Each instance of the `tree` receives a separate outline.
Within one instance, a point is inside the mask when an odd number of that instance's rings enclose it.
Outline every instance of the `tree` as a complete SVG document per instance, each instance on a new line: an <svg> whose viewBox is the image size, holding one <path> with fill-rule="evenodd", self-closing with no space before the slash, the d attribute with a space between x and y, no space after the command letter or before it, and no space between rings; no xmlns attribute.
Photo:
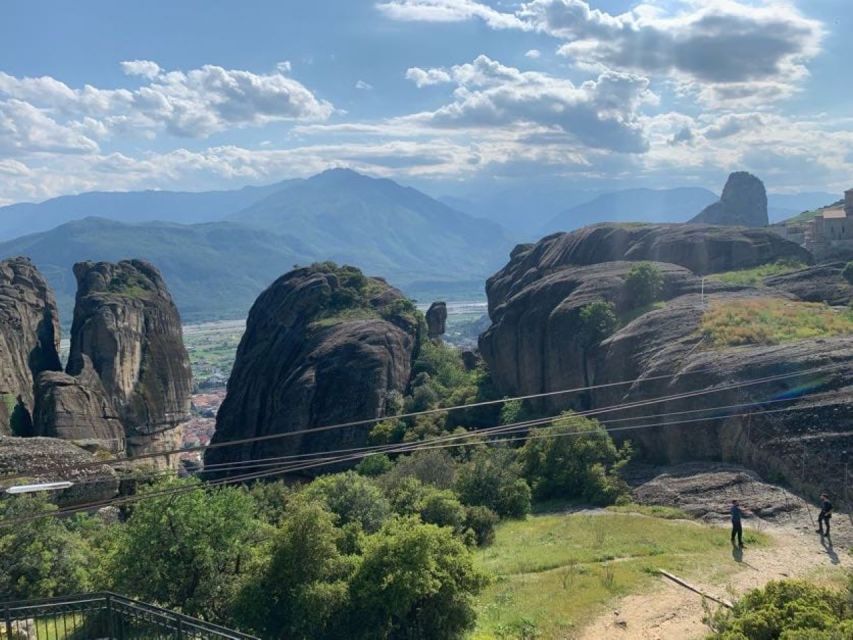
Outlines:
<svg viewBox="0 0 853 640"><path fill-rule="evenodd" d="M549 427L532 430L529 438L519 453L524 473L537 499L561 498L566 499L581 499L589 503L603 505L612 503L628 489L618 473L630 458L630 448L627 444L619 450L605 429L596 421L572 413L566 412Z"/></svg>
<svg viewBox="0 0 853 640"><path fill-rule="evenodd" d="M77 533L69 530L61 520L48 516L16 524L0 527L0 592L4 599L24 599L50 597L90 590L91 584L88 568L92 563L85 543ZM55 511L56 507L40 496L22 495L0 500L0 520L24 519L37 514Z"/></svg>
<svg viewBox="0 0 853 640"><path fill-rule="evenodd" d="M618 325L618 321L613 303L602 301L595 301L582 307L579 314L579 323L578 339L582 352L582 365L584 380L584 386L588 387L591 385L589 372L589 359L594 349L615 331ZM593 402L590 390L583 395L585 408L589 408Z"/></svg>
<svg viewBox="0 0 853 640"><path fill-rule="evenodd" d="M339 549L343 534L334 524L335 517L318 502L302 500L297 502L287 514L273 540L271 556L266 565L245 584L236 600L233 617L238 624L266 638L303 640L335 637L334 629L341 623L341 616L347 607L349 579L356 565L356 558L343 556Z"/></svg>
<svg viewBox="0 0 853 640"><path fill-rule="evenodd" d="M625 280L625 287L628 300L633 308L642 307L649 305L656 301L660 295L663 287L664 280L660 270L654 264L643 262L632 267Z"/></svg>
<svg viewBox="0 0 853 640"><path fill-rule="evenodd" d="M339 525L343 526L352 523L358 524L364 531L371 533L378 530L391 511L390 504L377 484L371 479L351 471L328 475L315 479L305 490L306 497L320 501L339 518Z"/></svg>
<svg viewBox="0 0 853 640"><path fill-rule="evenodd" d="M501 516L524 517L530 510L531 493L528 484L520 475L521 471L512 449L493 447L478 450L469 462L461 467L456 484L456 490L464 504L471 506L484 506L490 508Z"/></svg>
<svg viewBox="0 0 853 640"><path fill-rule="evenodd" d="M121 533L110 565L116 589L122 593L210 620L224 620L239 582L252 568L263 525L255 518L255 505L250 495L243 488L231 487L204 489L199 481L171 479L144 489L141 493L152 496L137 502ZM172 489L180 491L157 496L162 491Z"/></svg>
<svg viewBox="0 0 853 640"><path fill-rule="evenodd" d="M351 620L348 637L369 639L406 640L451 640L462 637L475 623L474 597L486 584L486 577L475 569L470 551L449 529L421 523L415 518L393 518L381 530L368 538L363 558L353 577L350 590Z"/></svg>

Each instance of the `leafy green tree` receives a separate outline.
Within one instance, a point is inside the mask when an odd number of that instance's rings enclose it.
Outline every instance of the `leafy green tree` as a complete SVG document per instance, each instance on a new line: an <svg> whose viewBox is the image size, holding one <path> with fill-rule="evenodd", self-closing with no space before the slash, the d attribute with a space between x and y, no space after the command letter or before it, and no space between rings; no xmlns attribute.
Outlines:
<svg viewBox="0 0 853 640"><path fill-rule="evenodd" d="M88 568L93 564L86 545L78 533L70 530L63 522L51 516L0 527L0 593L6 599L24 599L49 597L85 591L92 587ZM39 495L21 495L3 499L0 503L0 520L13 521L41 513L55 511L56 507Z"/></svg>
<svg viewBox="0 0 853 640"><path fill-rule="evenodd" d="M581 308L579 315L579 322L578 339L582 352L582 367L585 387L591 386L589 371L589 360L593 352L601 342L612 334L618 326L618 321L613 303L599 300L588 304ZM592 405L591 391L587 391L583 396L586 409Z"/></svg>
<svg viewBox="0 0 853 640"><path fill-rule="evenodd" d="M593 504L611 504L628 490L618 471L629 461L631 451L628 443L619 450L604 427L596 421L570 412L566 412L550 426L532 430L529 438L520 452L523 474L530 484L537 499L563 498L568 499L580 499Z"/></svg>
<svg viewBox="0 0 853 640"><path fill-rule="evenodd" d="M356 472L363 476L372 477L378 477L390 471L393 467L393 463L387 455L383 454L367 455L356 467Z"/></svg>
<svg viewBox="0 0 853 640"><path fill-rule="evenodd" d="M443 489L453 488L455 482L459 464L446 450L434 449L430 450L416 451L408 455L397 458L394 467L386 474L380 478L380 482L383 486L390 487L397 484L407 477L415 478L424 484L430 485Z"/></svg>
<svg viewBox="0 0 853 640"><path fill-rule="evenodd" d="M347 637L375 640L451 640L462 637L475 623L474 597L486 584L486 577L475 569L470 551L449 529L419 522L416 518L393 518L381 530L368 538L363 558L353 577L350 590L351 620Z"/></svg>
<svg viewBox="0 0 853 640"><path fill-rule="evenodd" d="M313 640L335 637L335 631L347 606L349 580L356 565L356 558L343 555L339 549L344 534L334 523L335 517L319 503L306 500L297 500L284 519L273 540L271 555L266 565L246 582L236 599L233 616L239 626L249 629L265 638L277 638L297 640Z"/></svg>
<svg viewBox="0 0 853 640"><path fill-rule="evenodd" d="M248 492L238 487L204 489L196 479L171 479L143 489L142 493L151 493L150 497L136 503L120 534L111 562L111 572L114 577L116 591L210 620L224 620L239 582L252 568L264 527L255 517L255 504ZM184 490L163 495L156 494L167 489Z"/></svg>
<svg viewBox="0 0 853 640"><path fill-rule="evenodd" d="M391 512L390 504L379 486L371 479L351 471L328 475L314 480L305 490L306 497L321 501L333 513L338 516L340 525L356 523L369 533L377 531Z"/></svg>
<svg viewBox="0 0 853 640"><path fill-rule="evenodd" d="M414 477L409 476L402 478L399 482L387 485L386 491L393 508L397 514L405 516L419 515L423 522L449 527L456 531L462 531L466 514L465 509L453 491L440 489L422 483Z"/></svg>
<svg viewBox="0 0 853 640"><path fill-rule="evenodd" d="M492 543L495 537L495 528L499 520L499 516L493 511L487 507L481 506L475 506L466 508L465 528L473 533L475 542L479 546L486 546Z"/></svg>
<svg viewBox="0 0 853 640"><path fill-rule="evenodd" d="M770 581L765 587L751 591L735 604L731 611L721 611L709 618L708 622L714 632L709 640L842 640L853 637L853 620L847 595L800 580Z"/></svg>
<svg viewBox="0 0 853 640"><path fill-rule="evenodd" d="M501 516L516 517L524 517L530 510L531 494L530 487L521 475L521 469L512 450L500 447L481 448L474 454L471 460L460 468L455 488L463 503L470 506L486 506Z"/></svg>
<svg viewBox="0 0 853 640"><path fill-rule="evenodd" d="M660 269L653 264L646 262L642 262L632 267L627 276L624 284L628 299L632 307L637 308L652 304L658 299L663 289L664 280Z"/></svg>

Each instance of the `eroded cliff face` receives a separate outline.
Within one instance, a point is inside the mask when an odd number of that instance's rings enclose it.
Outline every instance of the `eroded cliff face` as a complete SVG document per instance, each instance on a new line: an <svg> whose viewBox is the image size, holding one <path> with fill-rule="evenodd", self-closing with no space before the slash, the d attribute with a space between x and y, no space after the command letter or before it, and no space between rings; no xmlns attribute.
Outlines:
<svg viewBox="0 0 853 640"><path fill-rule="evenodd" d="M90 363L125 430L127 454L133 455L171 448L180 441L179 427L189 419L192 383L189 359L183 343L179 313L157 268L142 260L130 260L117 263L78 263L74 268L78 286L72 330L68 374L75 377L85 376L86 358Z"/></svg>
<svg viewBox="0 0 853 640"><path fill-rule="evenodd" d="M719 201L710 205L692 219L689 223L700 223L716 225L728 225L754 227L763 227L769 225L768 208L768 202L764 184L759 178L747 172L739 171L729 175Z"/></svg>
<svg viewBox="0 0 853 640"><path fill-rule="evenodd" d="M365 278L358 269L325 264L293 270L273 283L252 306L228 386L227 395L218 414L214 444L237 439L295 432L313 427L387 416L393 395L403 393L408 385L412 362L422 330L413 306L401 293L378 278ZM214 471L218 463L364 446L372 424L277 438L245 445L208 449L204 464Z"/></svg>
<svg viewBox="0 0 853 640"><path fill-rule="evenodd" d="M786 276L766 279L760 287L728 285L699 275L707 272L734 269L786 258L804 258L795 245L775 242L766 231L704 227L706 238L696 237L693 224L673 233L669 227L653 226L624 230L605 225L548 238L515 251L508 265L489 280L487 289L492 326L480 337L480 348L500 392L511 397L597 385L592 391L554 395L533 405L538 412L553 414L563 409L592 409L617 437L631 439L645 459L659 464L695 460L725 460L748 465L812 492L822 487L836 490L843 475L842 452L853 446L853 335L816 339L788 340L769 345L720 346L707 338L701 323L705 312L715 305L733 305L759 300L786 305L818 300L830 303L847 300L838 265L805 269ZM668 262L653 263L664 279L656 304L632 310L625 281L632 264L614 258L648 258L666 255ZM612 335L589 347L581 342L580 309L597 300L611 303L620 324ZM644 405L617 411L601 411L606 408L639 401ZM756 384L755 379L784 376Z"/></svg>
<svg viewBox="0 0 853 640"><path fill-rule="evenodd" d="M34 378L43 371L57 371L61 369L58 351L60 334L58 314L53 293L42 276L27 258L15 258L8 260L0 261L0 434L31 435L34 404Z"/></svg>

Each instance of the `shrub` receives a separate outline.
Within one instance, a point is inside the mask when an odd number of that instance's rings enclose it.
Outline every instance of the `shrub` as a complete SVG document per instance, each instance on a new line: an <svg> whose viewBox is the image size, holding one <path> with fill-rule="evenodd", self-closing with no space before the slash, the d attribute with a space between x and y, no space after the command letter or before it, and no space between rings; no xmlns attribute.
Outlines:
<svg viewBox="0 0 853 640"><path fill-rule="evenodd" d="M770 581L764 588L751 591L735 604L731 611L720 611L709 619L708 623L714 631L712 640L806 640L848 638L853 630L853 622L846 595L799 580Z"/></svg>
<svg viewBox="0 0 853 640"><path fill-rule="evenodd" d="M530 488L520 474L520 469L513 451L505 448L489 447L477 451L469 462L461 467L456 484L456 489L463 503L470 506L486 506L502 516L515 517L524 517L530 510L531 495Z"/></svg>
<svg viewBox="0 0 853 640"><path fill-rule="evenodd" d="M380 483L386 487L395 485L408 477L415 478L424 484L434 486L441 489L448 489L454 486L459 465L446 450L436 449L430 450L417 451L397 459L396 463L390 471L379 479Z"/></svg>
<svg viewBox="0 0 853 640"><path fill-rule="evenodd" d="M582 346L586 349L593 347L612 334L618 326L618 321L613 303L602 301L595 301L581 308L579 316L580 323L579 336Z"/></svg>
<svg viewBox="0 0 853 640"><path fill-rule="evenodd" d="M304 491L307 498L321 501L331 512L338 516L340 525L346 525L350 523L358 523L367 533L377 531L390 513L391 506L378 485L372 479L359 475L351 470L343 473L328 475L315 479Z"/></svg>
<svg viewBox="0 0 853 640"><path fill-rule="evenodd" d="M481 506L473 506L466 509L465 527L474 534L475 539L477 546L486 546L492 543L495 537L495 528L499 520L499 516L493 511L487 507Z"/></svg>
<svg viewBox="0 0 853 640"><path fill-rule="evenodd" d="M387 455L383 454L376 454L365 457L355 468L356 472L363 476L372 477L377 477L391 470L393 463Z"/></svg>
<svg viewBox="0 0 853 640"><path fill-rule="evenodd" d="M532 430L529 438L520 452L524 476L528 481L537 499L561 498L566 499L581 499L592 504L605 505L613 503L628 490L618 473L630 458L630 448L626 446L619 450L605 429L596 421L572 413L567 411L549 427Z"/></svg>
<svg viewBox="0 0 853 640"><path fill-rule="evenodd" d="M624 284L628 300L632 307L643 307L649 305L657 300L661 293L664 281L660 270L654 265L650 263L641 263L632 267L627 276Z"/></svg>

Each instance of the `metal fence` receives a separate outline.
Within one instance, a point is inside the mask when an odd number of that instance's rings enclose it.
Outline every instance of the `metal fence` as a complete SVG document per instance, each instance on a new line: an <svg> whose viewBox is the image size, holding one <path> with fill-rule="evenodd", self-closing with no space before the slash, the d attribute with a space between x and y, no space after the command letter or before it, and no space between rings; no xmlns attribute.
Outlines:
<svg viewBox="0 0 853 640"><path fill-rule="evenodd" d="M151 605L108 592L104 592L57 598L0 603L0 640L245 640L258 640L251 636Z"/></svg>

